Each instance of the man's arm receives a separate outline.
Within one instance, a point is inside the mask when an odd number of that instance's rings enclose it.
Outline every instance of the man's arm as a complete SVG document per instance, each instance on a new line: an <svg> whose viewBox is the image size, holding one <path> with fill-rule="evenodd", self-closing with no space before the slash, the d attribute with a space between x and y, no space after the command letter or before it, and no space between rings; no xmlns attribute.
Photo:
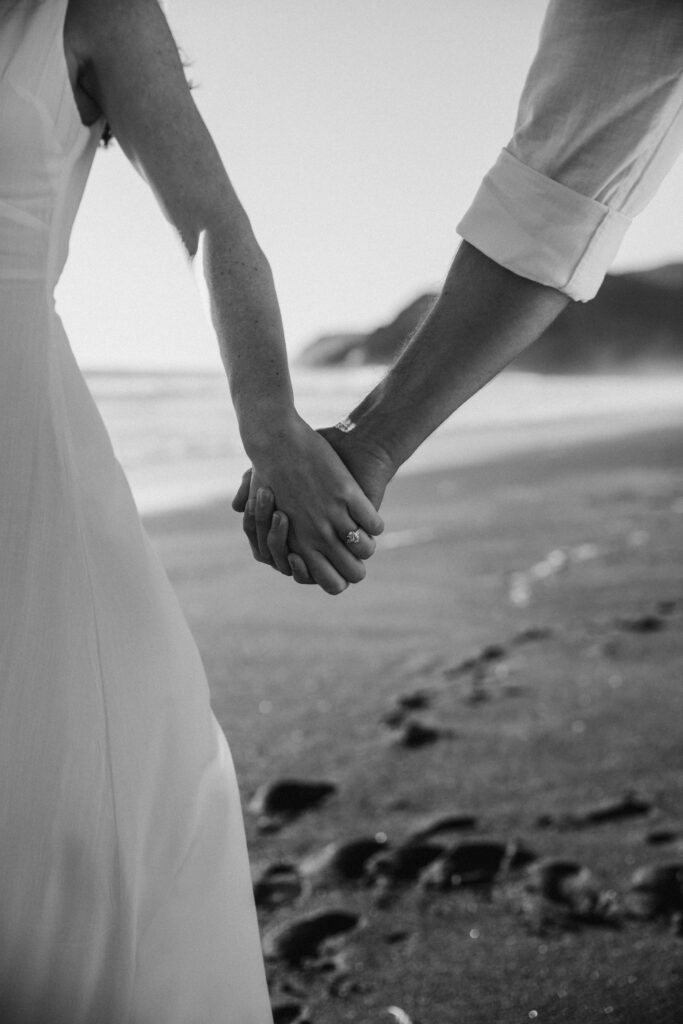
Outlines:
<svg viewBox="0 0 683 1024"><path fill-rule="evenodd" d="M562 293L512 273L464 242L458 251L434 308L386 376L348 417L355 428L338 442L340 452L356 448L371 452L392 476L428 435L544 331L570 300Z"/></svg>
<svg viewBox="0 0 683 1024"><path fill-rule="evenodd" d="M683 147L683 6L679 0L551 0L520 101L513 137L487 175L458 229L464 240L433 311L384 380L351 415L357 430L345 436L329 430L324 435L363 472L382 456L385 472L394 473L431 431L546 329L570 299L587 302L596 293L634 216L646 206Z"/></svg>
<svg viewBox="0 0 683 1024"><path fill-rule="evenodd" d="M356 427L348 434L331 428L322 432L376 505L392 475L423 440L447 417L544 331L570 299L586 301L595 295L633 217L645 207L683 147L683 6L679 0L551 0L520 102L514 135L486 177L457 231L464 238L435 307L387 375L349 417Z"/></svg>

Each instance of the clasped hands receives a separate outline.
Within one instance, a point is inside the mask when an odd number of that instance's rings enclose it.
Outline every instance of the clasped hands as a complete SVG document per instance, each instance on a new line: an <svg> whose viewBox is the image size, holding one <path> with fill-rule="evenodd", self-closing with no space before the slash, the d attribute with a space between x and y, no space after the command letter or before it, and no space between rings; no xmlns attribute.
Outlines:
<svg viewBox="0 0 683 1024"><path fill-rule="evenodd" d="M360 582L366 576L365 561L375 552L375 538L384 528L378 509L393 471L386 454L360 438L332 427L315 431L297 416L293 424L260 448L249 452L253 465L245 473L232 503L233 510L243 514L243 528L255 559L272 567L302 584L316 584L329 594L340 594L352 583ZM349 532L358 530L357 543L348 543Z"/></svg>

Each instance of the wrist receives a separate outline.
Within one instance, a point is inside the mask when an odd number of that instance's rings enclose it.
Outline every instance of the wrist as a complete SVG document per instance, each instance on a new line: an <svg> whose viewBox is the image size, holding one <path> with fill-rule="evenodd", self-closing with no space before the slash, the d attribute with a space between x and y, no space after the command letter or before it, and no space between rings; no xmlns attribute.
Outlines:
<svg viewBox="0 0 683 1024"><path fill-rule="evenodd" d="M259 461L287 442L293 435L302 421L292 403L264 402L249 408L248 414L239 415L240 433L243 445L248 456L254 463Z"/></svg>
<svg viewBox="0 0 683 1024"><path fill-rule="evenodd" d="M384 410L384 394L386 382L386 377L363 400L347 417L334 427L335 431L344 434L349 434L348 443L367 452L376 461L386 475L387 481L391 479L407 456L401 458L400 447L396 443Z"/></svg>

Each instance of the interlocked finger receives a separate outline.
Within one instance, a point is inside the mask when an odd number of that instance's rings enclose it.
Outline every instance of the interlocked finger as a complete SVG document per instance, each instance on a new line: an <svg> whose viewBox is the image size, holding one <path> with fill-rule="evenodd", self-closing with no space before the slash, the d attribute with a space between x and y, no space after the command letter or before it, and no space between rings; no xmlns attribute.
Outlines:
<svg viewBox="0 0 683 1024"><path fill-rule="evenodd" d="M292 576L292 571L288 559L288 537L289 521L285 513L276 511L273 515L270 529L267 536L267 544L271 557L276 569L285 575Z"/></svg>
<svg viewBox="0 0 683 1024"><path fill-rule="evenodd" d="M293 577L298 584L310 585L314 585L315 583L310 574L304 561L301 556L295 553L290 553L288 557L288 563L291 569Z"/></svg>

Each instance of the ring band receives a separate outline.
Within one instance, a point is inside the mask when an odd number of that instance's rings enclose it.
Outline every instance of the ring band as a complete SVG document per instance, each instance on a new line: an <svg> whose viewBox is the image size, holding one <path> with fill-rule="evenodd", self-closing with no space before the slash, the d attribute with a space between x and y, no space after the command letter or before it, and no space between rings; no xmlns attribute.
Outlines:
<svg viewBox="0 0 683 1024"><path fill-rule="evenodd" d="M348 531L346 538L346 543L349 545L354 545L360 543L360 530L358 529Z"/></svg>

